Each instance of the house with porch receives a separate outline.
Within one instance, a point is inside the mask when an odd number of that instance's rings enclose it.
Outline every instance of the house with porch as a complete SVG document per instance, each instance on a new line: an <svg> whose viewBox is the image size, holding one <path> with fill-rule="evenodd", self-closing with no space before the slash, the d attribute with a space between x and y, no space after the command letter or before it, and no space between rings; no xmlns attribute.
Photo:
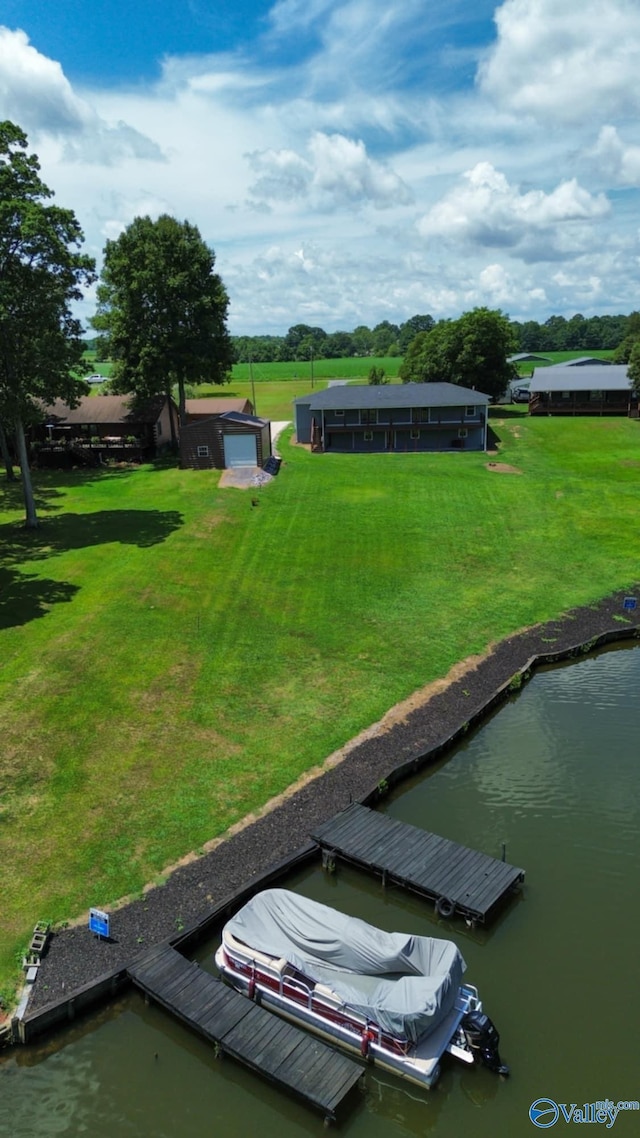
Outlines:
<svg viewBox="0 0 640 1138"><path fill-rule="evenodd" d="M83 396L76 407L70 407L61 400L43 408L42 421L33 428L33 437L39 464L44 465L98 465L109 459L133 461L147 461L169 446L172 440L172 419L176 437L178 433L178 412L175 403L164 395L143 401L135 401L132 396L108 395Z"/></svg>
<svg viewBox="0 0 640 1138"><path fill-rule="evenodd" d="M312 450L323 452L389 452L412 453L424 451L486 450L489 396L475 390L448 383L412 383L408 384L338 386L299 397L293 401L296 438L298 442L310 444Z"/></svg>
<svg viewBox="0 0 640 1138"><path fill-rule="evenodd" d="M529 387L530 392L529 411L531 415L622 415L638 417L638 398L633 390L626 365L609 365L603 368L599 363L592 365L559 365L534 371Z"/></svg>

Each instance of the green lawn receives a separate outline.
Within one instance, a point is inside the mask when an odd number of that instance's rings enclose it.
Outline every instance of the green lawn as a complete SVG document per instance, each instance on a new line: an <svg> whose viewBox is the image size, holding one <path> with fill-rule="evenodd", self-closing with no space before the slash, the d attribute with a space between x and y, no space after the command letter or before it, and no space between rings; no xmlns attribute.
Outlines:
<svg viewBox="0 0 640 1138"><path fill-rule="evenodd" d="M0 766L0 988L16 977L15 959L36 919L65 919L138 890L170 864L266 801L408 694L498 638L637 581L640 547L637 513L640 424L625 419L534 419L498 408L492 424L501 440L501 459L522 469L522 476L490 473L481 454L318 456L282 441L283 468L252 509L248 492L218 489L219 474L148 466L134 471L36 475L36 487L44 524L34 536L22 530L19 493L0 482L0 721L3 727Z"/></svg>

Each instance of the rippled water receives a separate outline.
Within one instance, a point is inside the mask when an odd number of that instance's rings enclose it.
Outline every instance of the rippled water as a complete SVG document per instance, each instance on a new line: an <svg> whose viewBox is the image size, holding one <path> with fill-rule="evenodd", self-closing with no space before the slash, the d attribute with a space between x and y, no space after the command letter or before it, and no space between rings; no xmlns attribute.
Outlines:
<svg viewBox="0 0 640 1138"><path fill-rule="evenodd" d="M608 650L576 663L540 672L445 761L404 786L384 803L386 813L500 857L505 842L507 860L527 869L523 893L490 928L473 930L436 919L421 900L396 890L382 890L379 881L341 866L334 878L315 868L299 873L283 884L387 928L449 936L458 942L468 965L467 978L479 986L487 1010L501 1031L503 1056L513 1069L510 1081L450 1062L436 1090L425 1094L368 1070L365 1092L339 1130L350 1138L430 1134L442 1138L534 1135L528 1112L532 1100L544 1096L566 1104L640 1098L636 1040L640 1006L635 966L640 930L640 748L637 737L640 647ZM0 1135L21 1138L43 1135L155 1138L196 1138L208 1134L289 1138L321 1131L318 1117L229 1062L215 1059L210 1047L135 994L41 1047L18 1050L0 1059ZM619 1114L614 1127L616 1135L640 1135L640 1113ZM208 967L213 944L199 954Z"/></svg>

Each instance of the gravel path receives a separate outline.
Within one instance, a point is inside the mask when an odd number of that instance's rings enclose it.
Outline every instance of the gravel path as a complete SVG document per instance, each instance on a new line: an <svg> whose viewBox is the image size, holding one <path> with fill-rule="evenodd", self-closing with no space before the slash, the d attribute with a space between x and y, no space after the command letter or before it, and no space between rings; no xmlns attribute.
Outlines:
<svg viewBox="0 0 640 1138"><path fill-rule="evenodd" d="M454 669L456 677L419 703L405 718L388 717L385 725L354 744L341 762L307 783L269 812L225 840L207 854L175 870L164 886L153 889L142 898L114 911L111 918L112 942L98 941L84 924L54 933L29 1000L28 1014L64 997L112 969L123 967L143 950L193 924L271 865L288 858L306 844L313 826L346 807L350 801L365 800L383 779L390 779L397 768L445 745L454 733L474 718L507 682L535 656L564 653L604 635L640 635L635 613L623 613L623 593L618 593L597 604L566 613L558 620L523 631L500 643L469 670Z"/></svg>

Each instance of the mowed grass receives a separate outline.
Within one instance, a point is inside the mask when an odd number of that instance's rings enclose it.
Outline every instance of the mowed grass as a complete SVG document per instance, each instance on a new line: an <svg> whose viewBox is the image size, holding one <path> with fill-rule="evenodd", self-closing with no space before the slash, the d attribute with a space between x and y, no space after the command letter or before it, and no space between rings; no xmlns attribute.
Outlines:
<svg viewBox="0 0 640 1138"><path fill-rule="evenodd" d="M170 864L261 805L408 694L513 631L632 584L638 577L640 534L637 521L640 425L625 419L534 419L498 409L492 424L501 441L501 460L522 469L522 475L491 473L482 454L318 456L282 440L283 470L251 507L251 493L219 487L219 474L150 466L130 471L36 475L43 525L34 536L24 532L18 491L1 482L0 567L0 722L0 988L16 980L16 959L36 919L63 920L137 891Z"/></svg>

